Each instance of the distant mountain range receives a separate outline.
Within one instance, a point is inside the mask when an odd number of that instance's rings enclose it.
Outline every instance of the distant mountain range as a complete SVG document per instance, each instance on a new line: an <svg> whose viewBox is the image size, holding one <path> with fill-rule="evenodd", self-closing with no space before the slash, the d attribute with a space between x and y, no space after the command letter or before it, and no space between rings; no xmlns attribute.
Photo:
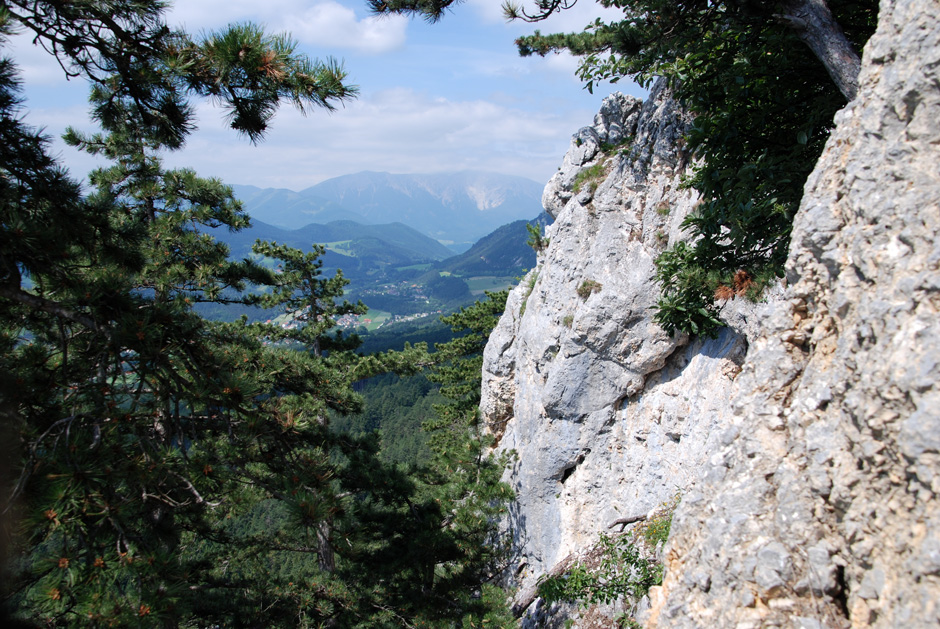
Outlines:
<svg viewBox="0 0 940 629"><path fill-rule="evenodd" d="M254 219L285 229L297 229L314 222L323 224L335 221L350 220L365 225L403 223L434 239L449 245L456 251L462 251L481 238L507 223L521 219L533 219L542 212L541 202L542 184L517 176L477 171L465 171L448 174L411 175L365 172L333 178L299 192L283 189L263 189L251 186L232 185L234 192Z"/></svg>
<svg viewBox="0 0 940 629"><path fill-rule="evenodd" d="M254 257L251 248L256 240L268 240L310 252L313 244L323 245L326 250L322 258L324 277L330 277L339 269L350 282L346 289L346 298L354 302L361 299L381 317L403 316L407 322L423 317L413 328L433 325L436 320L430 313L451 311L472 301L485 291L505 289L536 264L536 253L526 243L529 236L524 219L504 225L482 238L464 253L456 254L435 240L403 224L363 225L350 221L336 221L325 224L310 224L298 230L286 230L254 219L250 228L235 233L223 228L207 229L208 233L228 245L233 259ZM199 312L210 319L230 321L244 315L252 321L270 319L282 313L249 306L200 304ZM543 226L551 222L551 218L543 212L535 221ZM449 338L448 328L439 326L443 341ZM383 337L384 344L396 337Z"/></svg>
<svg viewBox="0 0 940 629"><path fill-rule="evenodd" d="M321 224L313 223L296 230L287 230L253 219L251 228L234 233L221 229L211 231L215 237L229 245L233 258L243 258L251 255L251 246L257 239L277 242L306 251L310 250L312 244L321 244L328 247L323 259L326 272L342 269L347 278L360 278L385 275L391 270L412 265L432 263L453 257L454 252L435 240L401 223L378 225L364 225L346 220Z"/></svg>

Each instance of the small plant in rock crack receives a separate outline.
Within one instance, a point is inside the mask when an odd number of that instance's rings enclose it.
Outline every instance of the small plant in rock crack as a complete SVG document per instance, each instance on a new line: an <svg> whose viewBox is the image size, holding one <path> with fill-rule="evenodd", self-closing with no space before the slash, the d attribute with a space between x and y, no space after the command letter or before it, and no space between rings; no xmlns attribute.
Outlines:
<svg viewBox="0 0 940 629"><path fill-rule="evenodd" d="M528 234L528 238L526 244L533 248L536 253L541 253L548 245L551 240L543 235L543 227L539 224L528 223L526 226Z"/></svg>
<svg viewBox="0 0 940 629"><path fill-rule="evenodd" d="M538 585L539 596L547 602L567 601L585 604L609 604L624 596L635 601L645 596L649 588L662 582L663 565L631 534L613 536L602 533L596 548L598 554L595 566L584 562L577 564L564 574L540 579Z"/></svg>
<svg viewBox="0 0 940 629"><path fill-rule="evenodd" d="M601 283L591 279L586 279L580 284L576 290L577 295L583 299L587 299L592 293L600 292L602 285Z"/></svg>
<svg viewBox="0 0 940 629"><path fill-rule="evenodd" d="M575 194L579 193L586 184L592 193L596 190L600 182L606 174L605 162L599 162L587 168L578 173L572 185L572 189Z"/></svg>
<svg viewBox="0 0 940 629"><path fill-rule="evenodd" d="M678 493L663 504L653 517L643 518L637 526L627 533L616 535L601 534L598 542L581 560L563 573L543 576L538 582L538 595L547 603L562 601L578 603L582 607L594 604L610 604L622 599L628 612L618 619L619 626L632 627L637 626L632 617L636 605L648 592L651 587L662 583L664 568L661 561L662 548L669 536L673 515L680 498Z"/></svg>
<svg viewBox="0 0 940 629"><path fill-rule="evenodd" d="M533 291L539 275L538 270L529 275L526 281L526 292L520 307L519 316L521 317L525 312L528 299Z"/></svg>

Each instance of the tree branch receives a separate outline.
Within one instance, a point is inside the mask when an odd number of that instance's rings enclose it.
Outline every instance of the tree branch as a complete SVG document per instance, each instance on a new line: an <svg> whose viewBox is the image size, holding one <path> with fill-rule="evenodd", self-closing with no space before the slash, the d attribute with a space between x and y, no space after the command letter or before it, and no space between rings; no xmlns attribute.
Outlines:
<svg viewBox="0 0 940 629"><path fill-rule="evenodd" d="M608 529L612 529L616 526L621 526L620 532L624 532L623 531L627 524L631 524L637 522L646 520L648 516L644 514L645 515L639 515L623 518L616 520L608 526Z"/></svg>
<svg viewBox="0 0 940 629"><path fill-rule="evenodd" d="M4 298L56 316L79 324L95 332L103 331L91 317L74 311L58 303L24 291L19 288L6 287L0 286L0 298Z"/></svg>
<svg viewBox="0 0 940 629"><path fill-rule="evenodd" d="M858 77L861 61L859 56L839 25L835 20L825 0L790 0L784 3L786 12L773 16L788 25L822 63L835 84L849 102L855 98L858 88Z"/></svg>

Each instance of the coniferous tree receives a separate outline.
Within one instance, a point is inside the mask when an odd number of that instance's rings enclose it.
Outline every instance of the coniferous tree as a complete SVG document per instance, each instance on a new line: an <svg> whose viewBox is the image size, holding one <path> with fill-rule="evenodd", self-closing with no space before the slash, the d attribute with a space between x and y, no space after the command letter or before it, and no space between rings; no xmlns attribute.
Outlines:
<svg viewBox="0 0 940 629"><path fill-rule="evenodd" d="M351 520L360 536L351 553L356 559L348 580L361 584L362 623L362 627L398 626L407 623L417 626L440 627L463 626L471 627L506 626L511 622L504 592L495 585L509 557L504 536L498 534L499 519L511 497L511 490L500 480L506 461L487 452L490 444L480 425L478 409L482 375L482 351L505 306L505 290L441 319L460 335L452 341L436 345L427 378L440 384L440 392L446 399L424 423L431 460L406 470L361 457L355 467L362 474L381 475L381 481L359 483L373 489L361 493Z"/></svg>
<svg viewBox="0 0 940 629"><path fill-rule="evenodd" d="M5 569L5 608L21 616L52 624L175 625L197 617L259 622L264 615L319 623L344 601L342 591L327 574L328 589L269 591L256 572L271 552L321 555L322 547L297 543L337 509L329 436L318 420L330 409L345 411L358 403L349 385L355 370L333 367L320 352L298 352L282 345L289 340L307 342L322 335L329 308L319 313L316 330L288 334L271 326L208 323L192 307L202 301L297 305L298 298L316 304L333 299L343 280L318 278L312 257L271 246L266 251L292 268L278 275L251 261L229 261L227 249L204 233L211 227L243 228L249 221L224 185L186 171L163 171L158 152L178 148L192 128L187 96L211 96L228 109L233 127L258 140L281 99L329 107L353 94L336 64L316 64L294 54L289 40L243 25L197 42L162 25L160 2L10 2L0 12L0 26L29 28L71 74L92 80L93 115L104 131L87 137L71 131L67 141L113 162L90 176L94 190L87 198L46 153L44 140L18 122L15 67L7 58L0 68L0 129L5 135L0 188L2 395L3 426L18 442L10 477L4 479L6 513L15 513L15 558ZM296 522L289 539L235 537L222 525L266 500L277 501ZM249 285L273 287L267 295L245 294Z"/></svg>
<svg viewBox="0 0 940 629"><path fill-rule="evenodd" d="M431 362L422 346L365 358L351 353L358 340L333 332L334 316L363 309L342 301L343 276L322 277L318 247L308 254L271 243L257 243L254 253L266 261L236 260L206 233L212 228L242 229L249 221L227 187L187 170L164 170L160 153L181 147L192 127L189 97L208 96L226 108L232 127L257 141L281 101L328 107L353 95L336 63L318 64L296 56L290 41L244 25L197 40L164 26L161 2L99 1L77 3L9 2L0 11L0 29L27 28L75 76L91 80L93 113L101 133L68 132L68 142L111 163L92 173L87 196L47 154L45 140L18 121L15 67L9 59L0 63L0 214L0 413L14 444L3 486L5 512L16 516L3 538L15 544L4 569L4 611L26 620L52 625L225 626L383 626L424 622L442 626L481 621L483 612L500 606L489 587L483 600L474 596L492 572L493 516L506 496L497 465L485 457L470 408L442 423L436 462L412 473L380 461L376 439L355 439L329 430L329 416L359 408L351 382L384 371L411 373ZM279 306L293 314L294 327L205 320L194 311L199 303Z"/></svg>

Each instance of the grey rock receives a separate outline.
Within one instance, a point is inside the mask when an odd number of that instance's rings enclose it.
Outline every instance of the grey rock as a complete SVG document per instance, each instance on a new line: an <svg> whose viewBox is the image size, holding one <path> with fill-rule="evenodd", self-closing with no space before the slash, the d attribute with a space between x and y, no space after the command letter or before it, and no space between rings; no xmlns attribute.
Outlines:
<svg viewBox="0 0 940 629"><path fill-rule="evenodd" d="M791 568L791 563L788 551L780 542L772 542L765 546L757 553L758 563L755 573L755 579L758 585L766 592L773 592L785 586L789 579Z"/></svg>
<svg viewBox="0 0 940 629"><path fill-rule="evenodd" d="M744 334L727 327L717 339L691 342L684 336L669 336L652 320L659 293L653 280L653 260L666 245L684 236L679 225L696 204L695 194L679 185L690 164L676 143L690 120L658 85L645 103L619 94L606 99L593 125L576 133L562 167L545 188L544 206L557 217L547 232L550 242L530 276L511 292L505 313L484 351L482 414L486 428L498 441L498 449L519 455L505 477L517 493L507 525L527 563L519 582L523 590L572 552L589 547L616 519L650 512L695 482L708 459L722 450L721 435L731 435L731 391L748 347ZM580 171L600 163L604 173L590 192L575 193L572 188ZM707 570L696 575L695 587L707 591L712 578ZM579 296L577 288L586 280L597 282L599 290ZM742 306L740 320L754 313Z"/></svg>
<svg viewBox="0 0 940 629"><path fill-rule="evenodd" d="M786 278L762 304L731 300L721 311L728 326L717 339L705 341L666 336L651 319L658 293L652 281L653 260L664 247L684 237L680 226L697 199L678 184L690 163L678 141L690 120L658 85L645 102L618 95L606 100L593 125L577 132L562 166L546 187L542 202L555 219L530 292L526 281L511 292L506 311L484 352L482 415L500 450L519 454L505 478L518 494L507 524L526 563L518 582L527 587L571 553L588 548L618 518L646 513L679 492L683 495L663 557L667 569L663 586L652 589L640 617L647 627L931 627L940 625L940 293L940 16L935 0L882 0L878 30L865 49L858 97L835 117L836 126L806 189L794 226ZM574 611L557 608L549 614L536 603L534 626L548 626ZM586 279L599 283L601 290L579 297L577 290ZM579 181L579 173L600 164L597 181Z"/></svg>
<svg viewBox="0 0 940 629"><path fill-rule="evenodd" d="M697 490L713 500L679 506L669 546L683 550L672 557L658 602L650 612L650 627L732 626L754 622L761 626L823 626L930 627L940 625L940 580L937 576L940 474L940 321L937 294L940 209L940 13L930 0L891 0L882 2L878 30L865 49L859 96L836 116L837 125L810 180L794 225L783 298L766 309L763 330L753 338L732 402L741 436L728 444L729 457L716 463L722 474L706 473ZM708 593L687 584L680 575L727 565L734 561L725 579L715 579ZM763 605L744 607L739 600L740 587L761 587ZM750 518L736 518L745 503L754 507ZM753 576L745 569L756 559Z"/></svg>

